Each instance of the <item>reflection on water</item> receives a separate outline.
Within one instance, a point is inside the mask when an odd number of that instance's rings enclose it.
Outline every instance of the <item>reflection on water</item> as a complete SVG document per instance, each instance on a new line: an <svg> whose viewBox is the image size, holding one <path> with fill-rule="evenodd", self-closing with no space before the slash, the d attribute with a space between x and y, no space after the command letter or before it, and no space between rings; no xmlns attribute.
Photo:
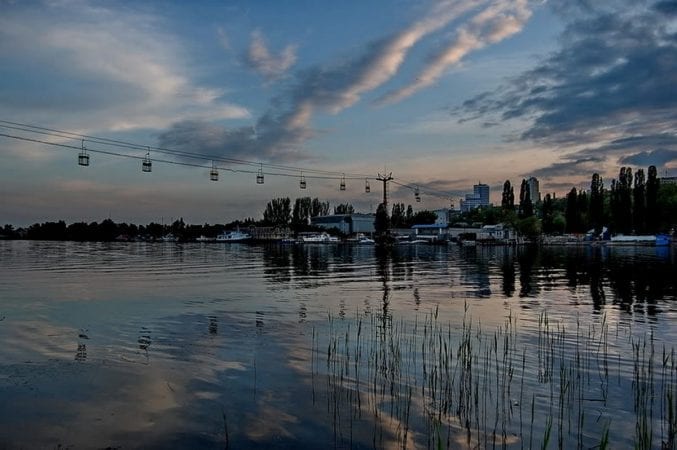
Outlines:
<svg viewBox="0 0 677 450"><path fill-rule="evenodd" d="M611 442L624 447L636 443L636 424L654 425L649 447L658 448L670 429L663 419L667 391L674 388L677 371L658 349L670 350L677 337L677 274L674 250L649 248L531 248L408 246L384 252L369 246L273 246L119 243L98 244L0 241L0 340L0 442L9 447L105 447L276 448L377 447L436 448L438 438L458 446L541 446L548 416L553 418L552 441L597 446L604 427L592 419L596 415L609 425ZM580 427L558 428L558 411L548 412L553 401L538 396L543 389L571 410L587 411ZM622 387L642 386L655 363L658 394L627 399ZM558 395L563 369L588 381L573 378L566 393ZM528 432L532 404L542 415ZM599 386L599 373L617 382ZM638 346L641 342L657 350L654 357ZM612 405L619 413L611 421L607 412ZM643 422L638 419L643 411L655 414ZM593 393L606 401L585 399ZM515 393L524 386L521 401ZM486 435L498 429L498 438Z"/></svg>

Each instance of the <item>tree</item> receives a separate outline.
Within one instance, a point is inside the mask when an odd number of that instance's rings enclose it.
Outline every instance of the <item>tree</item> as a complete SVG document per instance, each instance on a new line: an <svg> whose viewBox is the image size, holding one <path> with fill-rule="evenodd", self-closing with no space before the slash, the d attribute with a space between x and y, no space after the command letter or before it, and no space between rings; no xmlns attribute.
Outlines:
<svg viewBox="0 0 677 450"><path fill-rule="evenodd" d="M618 182L616 186L617 190L617 201L616 222L618 227L617 231L628 234L632 232L632 184L633 180L632 169L629 167L622 167L620 170Z"/></svg>
<svg viewBox="0 0 677 450"><path fill-rule="evenodd" d="M524 218L529 217L533 215L533 204L531 200L530 189L529 185L526 179L523 179L520 190L519 218L523 219Z"/></svg>
<svg viewBox="0 0 677 450"><path fill-rule="evenodd" d="M565 216L566 222L566 231L570 233L579 232L578 216L579 218L578 209L578 192L574 186L567 195L567 199Z"/></svg>
<svg viewBox="0 0 677 450"><path fill-rule="evenodd" d="M589 222L587 216L589 205L587 193L582 189L578 194L577 203L577 217L576 221L578 225L578 232L586 232L589 228Z"/></svg>
<svg viewBox="0 0 677 450"><path fill-rule="evenodd" d="M312 217L325 216L329 214L329 209L330 207L329 202L322 202L317 198L313 198L311 206L311 211L310 216Z"/></svg>
<svg viewBox="0 0 677 450"><path fill-rule="evenodd" d="M677 185L673 184L660 184L657 196L657 208L660 211L656 226L657 231L663 230L666 231L672 229L674 233L675 226L677 225Z"/></svg>
<svg viewBox="0 0 677 450"><path fill-rule="evenodd" d="M390 228L390 219L388 215L387 207L382 203L380 203L377 208L374 224L375 230L377 234L382 236L386 234Z"/></svg>
<svg viewBox="0 0 677 450"><path fill-rule="evenodd" d="M542 219L542 229L544 233L551 233L555 231L554 222L554 207L552 198L550 194L546 194L542 204L542 213L541 211Z"/></svg>
<svg viewBox="0 0 677 450"><path fill-rule="evenodd" d="M518 233L523 236L531 240L537 240L541 232L541 224L536 216L533 215L517 221L516 228Z"/></svg>
<svg viewBox="0 0 677 450"><path fill-rule="evenodd" d="M298 198L295 201L292 213L292 228L297 231L303 230L304 228L308 226L311 214L312 201L310 197L304 197Z"/></svg>
<svg viewBox="0 0 677 450"><path fill-rule="evenodd" d="M652 165L648 169L648 175L646 185L646 217L645 215L646 230L650 233L655 233L659 230L660 210L658 207L658 195L660 187L660 183L658 179L656 167Z"/></svg>
<svg viewBox="0 0 677 450"><path fill-rule="evenodd" d="M435 212L427 210L423 210L415 213L412 218L410 225L421 224L434 224L437 219L437 215Z"/></svg>
<svg viewBox="0 0 677 450"><path fill-rule="evenodd" d="M589 210L588 215L590 223L595 230L596 235L597 234L601 233L604 219L604 200L603 183L602 179L598 173L594 173L592 177L590 189Z"/></svg>
<svg viewBox="0 0 677 450"><path fill-rule="evenodd" d="M349 203L344 203L346 204L341 204L337 205L334 209L334 214L353 214L354 210L353 206Z"/></svg>
<svg viewBox="0 0 677 450"><path fill-rule="evenodd" d="M635 233L640 234L644 233L646 229L646 209L645 186L645 178L643 168L636 171L634 178L633 201L633 221Z"/></svg>
<svg viewBox="0 0 677 450"><path fill-rule="evenodd" d="M509 180L506 180L503 186L503 189L501 205L502 209L511 211L514 210L514 190Z"/></svg>
<svg viewBox="0 0 677 450"><path fill-rule="evenodd" d="M269 201L263 214L263 220L266 224L276 226L285 226L289 224L291 220L291 202L288 196L283 198L277 198Z"/></svg>
<svg viewBox="0 0 677 450"><path fill-rule="evenodd" d="M391 217L391 223L392 227L397 228L403 228L407 226L407 219L405 215L405 207L403 203L393 203Z"/></svg>

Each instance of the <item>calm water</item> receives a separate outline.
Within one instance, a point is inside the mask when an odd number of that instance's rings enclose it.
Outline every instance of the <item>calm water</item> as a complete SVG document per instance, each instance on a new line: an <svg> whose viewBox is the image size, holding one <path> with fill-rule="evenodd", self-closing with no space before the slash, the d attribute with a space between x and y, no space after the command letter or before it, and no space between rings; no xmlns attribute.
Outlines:
<svg viewBox="0 0 677 450"><path fill-rule="evenodd" d="M481 447L538 448L547 440L551 448L591 448L608 433L611 448L672 446L669 411L676 408L677 372L673 347L677 337L677 268L674 249L564 248L548 250L411 246L383 254L372 247L322 246L291 247L197 244L121 244L8 241L0 243L0 447L287 448L396 448Z"/></svg>

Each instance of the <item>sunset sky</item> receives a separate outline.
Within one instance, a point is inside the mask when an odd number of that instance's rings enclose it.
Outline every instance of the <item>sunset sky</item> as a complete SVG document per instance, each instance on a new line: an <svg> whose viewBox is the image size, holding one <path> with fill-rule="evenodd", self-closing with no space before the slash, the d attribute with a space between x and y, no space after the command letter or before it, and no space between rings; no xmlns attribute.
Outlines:
<svg viewBox="0 0 677 450"><path fill-rule="evenodd" d="M455 203L479 181L490 185L495 202L506 178L518 185L523 177L538 176L542 192L566 193L572 186L587 187L593 171L601 172L607 185L623 164L637 168L657 165L660 175L677 175L677 2L629 0L364 1L200 1L196 2L78 1L0 1L0 121L0 133L79 147L82 140L32 133L7 121L133 143L138 149L106 147L89 142L89 148L143 156L142 147L151 146L151 157L171 159L152 150L160 148L204 155L204 160L171 157L173 161L197 163L201 168L154 162L152 174L142 173L139 160L91 152L90 167L77 166L77 150L0 136L0 224L24 225L44 220L148 222L181 218L190 223L225 222L248 216L259 218L267 200L277 196L314 196L334 204L348 202L364 213L377 209L382 188L372 179L370 195L364 192L364 180L348 177L346 191L340 191L338 179L312 179L313 170L363 175L392 172L397 182L420 186L423 201L415 204L412 190L391 184L394 199L429 210ZM257 170L221 162L220 181L210 182L208 168L215 157L265 163L266 183L258 186L252 173L227 172L224 168ZM273 176L272 164L306 169L308 189L299 190L299 176Z"/></svg>

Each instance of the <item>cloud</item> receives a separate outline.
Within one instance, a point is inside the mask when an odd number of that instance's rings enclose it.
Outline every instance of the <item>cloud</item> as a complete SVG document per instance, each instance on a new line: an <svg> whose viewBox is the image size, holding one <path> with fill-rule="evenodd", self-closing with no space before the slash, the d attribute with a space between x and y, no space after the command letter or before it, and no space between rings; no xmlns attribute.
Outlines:
<svg viewBox="0 0 677 450"><path fill-rule="evenodd" d="M365 52L334 65L326 67L314 67L300 73L292 93L293 109L300 111L320 109L335 114L357 103L363 95L376 89L388 81L397 73L410 50L424 37L443 28L459 16L478 4L477 0L459 3L443 1L436 4L426 16L416 21L401 31L367 45Z"/></svg>
<svg viewBox="0 0 677 450"><path fill-rule="evenodd" d="M595 158L601 162L615 163L617 158L654 148L677 151L677 133L673 125L677 122L677 45L674 27L674 9L664 1L652 4L645 2L636 3L628 0L607 2L601 5L584 2L552 2L557 11L566 11L570 20L561 37L559 48L535 66L493 92L487 92L470 99L455 111L462 119L497 118L501 120L522 119L529 123L521 138L548 147L557 147L566 153L562 165L542 169L548 174L567 173L566 168L576 161L583 162Z"/></svg>
<svg viewBox="0 0 677 450"><path fill-rule="evenodd" d="M677 162L677 150L657 149L659 150L647 151L625 156L618 161L623 164L642 166L647 166L654 165L660 167L672 162Z"/></svg>
<svg viewBox="0 0 677 450"><path fill-rule="evenodd" d="M180 150L184 150L203 155L210 155L216 158L232 158L249 160L253 159L275 161L279 162L305 160L310 159L310 156L298 150L298 146L308 137L304 128L298 129L282 126L273 119L265 116L258 121L257 127L250 127L228 128L205 121L184 121L175 123L167 130L158 136L159 147Z"/></svg>
<svg viewBox="0 0 677 450"><path fill-rule="evenodd" d="M420 90L433 84L440 78L448 67L459 63L465 55L473 51L498 42L520 31L531 15L526 0L507 1L497 1L477 14L458 30L454 39L447 47L432 57L428 63L418 74L413 82L396 90L391 91L380 97L375 103L380 105L394 103L412 95Z"/></svg>
<svg viewBox="0 0 677 450"><path fill-rule="evenodd" d="M123 130L145 128L161 128L186 117L207 120L218 120L249 117L247 109L224 100L225 89L202 86L193 81L186 49L170 34L164 31L165 25L157 17L138 11L131 12L80 2L46 3L43 8L5 7L0 20L0 61L5 69L3 82L0 86L0 115L79 130Z"/></svg>
<svg viewBox="0 0 677 450"><path fill-rule="evenodd" d="M251 42L248 51L245 56L244 60L247 65L269 81L277 79L284 75L294 64L297 58L296 53L297 49L295 45L288 45L281 51L279 55L273 55L268 48L264 37L260 30L255 30L251 35Z"/></svg>
<svg viewBox="0 0 677 450"><path fill-rule="evenodd" d="M397 73L411 48L427 35L443 28L460 15L477 5L478 1L458 2L440 1L422 18L415 21L403 30L367 45L365 50L354 56L333 64L311 67L296 73L289 83L290 87L280 95L272 99L270 106L255 123L256 136L252 136L252 128L229 130L222 127L220 132L211 131L205 134L203 129L217 127L204 121L182 121L160 136L160 145L185 150L184 145L191 144L191 148L211 148L223 155L238 155L275 160L288 160L294 156L305 158L310 156L298 150L309 138L317 136L318 131L312 129L311 120L318 111L336 114L358 102L363 95L383 85ZM261 55L270 55L265 46L258 51L260 61L266 60ZM215 135L221 136L221 145L213 145ZM193 141L184 138L190 135Z"/></svg>
<svg viewBox="0 0 677 450"><path fill-rule="evenodd" d="M603 160L602 158L588 157L589 158L577 159L572 159L560 162L554 163L548 166L538 169L530 171L529 176L548 179L556 177L567 176L578 176L580 175L587 176L599 169L600 164Z"/></svg>

